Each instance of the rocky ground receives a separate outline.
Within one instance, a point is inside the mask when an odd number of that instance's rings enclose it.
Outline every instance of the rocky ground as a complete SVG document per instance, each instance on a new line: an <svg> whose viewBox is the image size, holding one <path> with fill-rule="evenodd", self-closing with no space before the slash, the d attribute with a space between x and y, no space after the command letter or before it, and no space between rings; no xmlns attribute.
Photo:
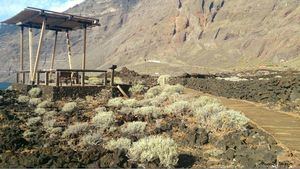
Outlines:
<svg viewBox="0 0 300 169"><path fill-rule="evenodd" d="M179 83L185 86L196 90L200 90L214 95L251 101L268 104L269 108L278 108L285 111L289 111L296 112L300 113L300 72L294 72L290 71L281 72L266 70L259 70L255 71L251 71L245 72L207 75L191 74L193 75L186 74L182 76L178 77L172 78L171 83L175 84Z"/></svg>
<svg viewBox="0 0 300 169"><path fill-rule="evenodd" d="M192 167L196 168L219 167L244 167L248 168L275 167L291 167L292 161L280 159L286 152L276 141L273 137L259 129L248 119L240 113L223 107L218 101L208 97L192 98L183 93L183 87L179 85L174 86L166 85L157 86L148 90L142 85L136 85L131 88L132 98L117 98L113 99L99 95L94 97L89 96L84 99L68 100L62 100L54 102L39 99L40 91L34 87L28 94L22 94L12 91L0 91L0 167L53 167L57 168L74 167L83 167L102 168L115 167L134 168L143 166L148 168L167 167Z"/></svg>

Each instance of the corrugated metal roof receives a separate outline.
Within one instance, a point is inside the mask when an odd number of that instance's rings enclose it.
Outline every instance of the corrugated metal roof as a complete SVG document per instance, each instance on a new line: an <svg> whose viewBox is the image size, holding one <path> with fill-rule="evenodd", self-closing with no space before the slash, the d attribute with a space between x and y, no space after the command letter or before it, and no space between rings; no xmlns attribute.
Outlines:
<svg viewBox="0 0 300 169"><path fill-rule="evenodd" d="M29 7L27 7L22 11L15 16L1 23L17 25L17 26L30 27L39 29L43 26L42 25L44 18L46 18L46 29L50 30L61 31L72 30L81 29L85 27L86 26L87 27L100 26L99 21L98 19L91 18L74 15L69 14L65 13L61 13L47 10Z"/></svg>

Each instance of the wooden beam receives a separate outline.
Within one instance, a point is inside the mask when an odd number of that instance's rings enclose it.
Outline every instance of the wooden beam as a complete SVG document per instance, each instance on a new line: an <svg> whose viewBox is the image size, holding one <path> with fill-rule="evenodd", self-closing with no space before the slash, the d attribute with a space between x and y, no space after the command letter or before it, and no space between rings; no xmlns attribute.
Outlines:
<svg viewBox="0 0 300 169"><path fill-rule="evenodd" d="M22 71L24 70L24 27L21 27L20 32L20 58L19 62L20 60L20 65L18 66L20 66L19 70ZM24 77L22 73L22 83L24 83L25 75Z"/></svg>
<svg viewBox="0 0 300 169"><path fill-rule="evenodd" d="M32 76L31 81L33 84L35 79L35 78L38 67L38 63L40 58L40 53L42 45L43 39L44 34L46 25L46 18L44 18L40 34L39 42L36 55L35 62L35 63Z"/></svg>
<svg viewBox="0 0 300 169"><path fill-rule="evenodd" d="M130 98L129 97L126 93L121 87L120 85L117 85L118 90L124 95L122 96L125 96L126 98Z"/></svg>
<svg viewBox="0 0 300 169"><path fill-rule="evenodd" d="M29 71L30 71L29 75L29 79L33 78L32 77L33 66L32 68L33 64L32 66L33 58L33 51L32 53L33 49L33 29L31 28L29 28Z"/></svg>
<svg viewBox="0 0 300 169"><path fill-rule="evenodd" d="M87 29L85 25L84 30L84 37L83 41L84 39L83 44L83 51L82 66L82 70L85 70L86 66L86 56L87 42Z"/></svg>
<svg viewBox="0 0 300 169"><path fill-rule="evenodd" d="M56 51L57 39L58 31L55 32L55 36L53 50L51 61L50 71L51 70L53 70L54 64L54 62Z"/></svg>
<svg viewBox="0 0 300 169"><path fill-rule="evenodd" d="M72 60L71 49L71 44L68 30L66 33L67 43L68 54L69 64L69 68L72 69L72 61L71 58Z"/></svg>

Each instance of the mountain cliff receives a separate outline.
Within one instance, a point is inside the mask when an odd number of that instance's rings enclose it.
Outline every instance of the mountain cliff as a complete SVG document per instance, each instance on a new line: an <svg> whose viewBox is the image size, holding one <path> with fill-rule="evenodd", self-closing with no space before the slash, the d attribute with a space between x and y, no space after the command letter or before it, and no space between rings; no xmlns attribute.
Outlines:
<svg viewBox="0 0 300 169"><path fill-rule="evenodd" d="M143 73L158 74L168 73L177 74L185 72L214 72L264 68L278 69L287 68L299 69L300 65L300 4L299 0L190 0L86 0L86 1L68 10L67 12L79 15L100 18L101 26L88 30L88 55L87 68L106 68L112 64L129 67ZM18 30L11 26L0 26L0 61L1 70L12 70L17 69L17 65L19 42ZM80 67L82 52L82 31L71 32L73 59L76 67ZM45 39L45 46L42 50L41 68L48 68L53 42L53 32L47 32ZM57 67L67 67L65 34L60 34L58 48ZM8 78L7 72L0 72L1 80ZM38 31L34 39L38 41ZM25 57L29 56L26 49ZM25 38L25 45L29 46Z"/></svg>

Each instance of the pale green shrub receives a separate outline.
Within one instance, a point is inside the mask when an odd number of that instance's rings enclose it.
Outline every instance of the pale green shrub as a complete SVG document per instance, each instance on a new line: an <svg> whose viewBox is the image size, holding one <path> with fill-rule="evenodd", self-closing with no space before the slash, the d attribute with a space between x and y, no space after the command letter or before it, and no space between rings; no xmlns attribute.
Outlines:
<svg viewBox="0 0 300 169"><path fill-rule="evenodd" d="M133 121L135 122L131 122L125 123L125 124L121 126L121 132L125 134L131 134L129 135L138 134L144 133L147 123L148 122L137 121Z"/></svg>
<svg viewBox="0 0 300 169"><path fill-rule="evenodd" d="M42 91L40 90L42 89L36 87L31 89L30 89L28 93L30 97L35 98L39 97L40 96Z"/></svg>
<svg viewBox="0 0 300 169"><path fill-rule="evenodd" d="M159 78L157 79L157 83L160 85L165 85L169 84L171 76L169 75L163 75L159 76Z"/></svg>
<svg viewBox="0 0 300 169"><path fill-rule="evenodd" d="M201 108L206 105L211 104L220 104L219 100L206 96L202 96L196 99L191 102L191 106L192 110L197 111L197 109Z"/></svg>
<svg viewBox="0 0 300 169"><path fill-rule="evenodd" d="M19 95L18 99L17 99L19 103L28 103L30 99L30 97L28 96L23 95Z"/></svg>
<svg viewBox="0 0 300 169"><path fill-rule="evenodd" d="M108 112L104 112L105 111L101 112L98 112L96 116L92 118L92 122L95 126L100 128L102 129L106 129L113 125L115 121L115 119L114 112L110 111Z"/></svg>
<svg viewBox="0 0 300 169"><path fill-rule="evenodd" d="M137 85L133 85L129 90L129 92L130 92L135 95L138 94L142 94L144 92L145 88L145 86L141 84L135 84Z"/></svg>
<svg viewBox="0 0 300 169"><path fill-rule="evenodd" d="M50 112L45 112L44 115L44 120L46 120L53 119L55 115L59 114L58 113L57 111L48 111Z"/></svg>
<svg viewBox="0 0 300 169"><path fill-rule="evenodd" d="M159 108L154 106L144 106L146 107L141 107L134 110L134 114L137 115L148 116L156 118L160 117L163 113L162 109Z"/></svg>
<svg viewBox="0 0 300 169"><path fill-rule="evenodd" d="M49 128L48 131L49 133L54 134L58 134L62 133L63 130L62 127L52 127L54 128Z"/></svg>
<svg viewBox="0 0 300 169"><path fill-rule="evenodd" d="M177 101L179 102L175 102L170 105L166 107L165 111L166 113L177 114L188 112L190 109L189 102L187 101Z"/></svg>
<svg viewBox="0 0 300 169"><path fill-rule="evenodd" d="M159 159L161 165L165 167L171 167L176 165L178 160L178 158L177 145L173 139L164 137L162 136L151 136L140 139L136 142L134 142L128 152L129 158L133 161L143 164Z"/></svg>
<svg viewBox="0 0 300 169"><path fill-rule="evenodd" d="M107 104L108 106L112 107L121 108L123 105L124 99L120 97L116 98L114 98L109 100Z"/></svg>
<svg viewBox="0 0 300 169"><path fill-rule="evenodd" d="M95 112L99 113L100 112L107 111L105 107L99 107L95 109Z"/></svg>
<svg viewBox="0 0 300 169"><path fill-rule="evenodd" d="M155 97L151 99L150 104L153 106L158 106L156 107L162 106L164 102L168 100L168 96L166 95L161 94L161 95Z"/></svg>
<svg viewBox="0 0 300 169"><path fill-rule="evenodd" d="M164 85L163 92L164 92L169 96L176 93L182 94L184 89L184 87L182 85L178 84L174 85Z"/></svg>
<svg viewBox="0 0 300 169"><path fill-rule="evenodd" d="M73 112L77 107L77 103L75 102L71 102L67 103L63 106L62 111L62 112L69 113Z"/></svg>
<svg viewBox="0 0 300 169"><path fill-rule="evenodd" d="M223 152L222 150L215 148L208 150L203 153L206 154L212 157L217 157L223 154L224 154L224 150Z"/></svg>
<svg viewBox="0 0 300 169"><path fill-rule="evenodd" d="M32 98L29 100L29 104L35 106L41 103L43 101L39 98Z"/></svg>
<svg viewBox="0 0 300 169"><path fill-rule="evenodd" d="M139 106L138 101L135 99L127 99L123 101L123 105L127 107L130 107L135 108Z"/></svg>
<svg viewBox="0 0 300 169"><path fill-rule="evenodd" d="M95 77L89 77L88 81L86 82L89 84L94 85L98 85L102 84L102 82L101 78Z"/></svg>
<svg viewBox="0 0 300 169"><path fill-rule="evenodd" d="M94 133L85 135L81 138L80 144L84 146L99 145L101 143L102 139L102 134L99 132Z"/></svg>
<svg viewBox="0 0 300 169"><path fill-rule="evenodd" d="M29 118L27 121L27 125L31 126L36 124L41 121L41 117L31 117L33 118Z"/></svg>
<svg viewBox="0 0 300 169"><path fill-rule="evenodd" d="M226 110L226 108L222 105L218 103L210 103L202 107L198 107L198 109L194 112L194 116L201 122L206 122L208 118L209 118L214 115L220 113L222 111Z"/></svg>
<svg viewBox="0 0 300 169"><path fill-rule="evenodd" d="M34 111L36 114L43 115L46 113L46 109L42 108L36 108Z"/></svg>
<svg viewBox="0 0 300 169"><path fill-rule="evenodd" d="M87 122L79 122L81 123L76 123L72 125L68 126L68 127L63 133L62 137L64 137L65 138L70 136L79 134L87 130L88 130L89 126Z"/></svg>
<svg viewBox="0 0 300 169"><path fill-rule="evenodd" d="M249 119L244 115L239 112L232 110L226 110L212 116L210 120L211 124L213 124L212 127L213 127L217 130L225 131L234 130L239 130L243 128L249 121Z"/></svg>
<svg viewBox="0 0 300 169"><path fill-rule="evenodd" d="M134 108L126 107L122 107L119 112L123 114L128 114L126 115L130 114L133 114L135 109Z"/></svg>
<svg viewBox="0 0 300 169"><path fill-rule="evenodd" d="M50 119L52 120L47 120L43 122L43 127L48 130L49 129L53 128L55 126L56 120L54 119Z"/></svg>
<svg viewBox="0 0 300 169"><path fill-rule="evenodd" d="M128 150L131 146L132 143L130 139L126 138L120 138L116 140L115 139L111 140L104 145L104 148L108 150L114 151L115 150Z"/></svg>
<svg viewBox="0 0 300 169"><path fill-rule="evenodd" d="M54 103L50 101L46 101L48 100L44 101L38 104L37 107L40 108L50 108L54 106Z"/></svg>
<svg viewBox="0 0 300 169"><path fill-rule="evenodd" d="M30 130L25 130L22 135L23 135L24 138L28 138L35 135L35 133Z"/></svg>
<svg viewBox="0 0 300 169"><path fill-rule="evenodd" d="M161 86L157 86L150 88L145 94L145 98L153 98L159 95L160 95L163 90L163 87Z"/></svg>

